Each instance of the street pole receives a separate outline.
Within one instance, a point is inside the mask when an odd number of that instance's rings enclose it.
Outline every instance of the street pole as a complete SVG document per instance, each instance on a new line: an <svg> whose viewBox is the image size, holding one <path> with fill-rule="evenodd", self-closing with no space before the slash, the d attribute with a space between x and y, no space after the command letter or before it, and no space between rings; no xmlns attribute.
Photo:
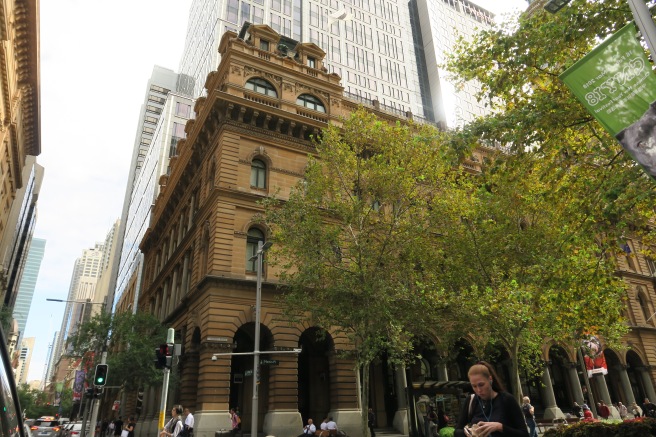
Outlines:
<svg viewBox="0 0 656 437"><path fill-rule="evenodd" d="M259 241L257 255L257 273L256 296L255 321L254 347L253 360L253 387L251 423L251 437L257 437L258 433L258 410L259 402L258 391L260 372L259 361L260 363L260 320L261 298L262 273L264 246L263 241Z"/></svg>
<svg viewBox="0 0 656 437"><path fill-rule="evenodd" d="M656 59L656 25L655 25L650 12L644 0L627 0L634 17L635 22L646 42L652 57L652 59Z"/></svg>
<svg viewBox="0 0 656 437"><path fill-rule="evenodd" d="M164 427L168 390L170 374L170 369L166 366L163 371L163 380L161 398L159 415L158 428L161 431ZM174 339L175 331L173 328L169 328L167 334L167 343L174 343Z"/></svg>
<svg viewBox="0 0 656 437"><path fill-rule="evenodd" d="M91 425L90 430L89 437L95 437L95 429L96 429L95 425L97 422L98 414L100 403L100 399L95 400L95 389L94 391L94 402L91 417ZM102 351L100 364L106 364L107 354L106 347L103 347L103 351Z"/></svg>
<svg viewBox="0 0 656 437"><path fill-rule="evenodd" d="M588 395L588 400L591 404L589 406L594 416L597 416L596 406L589 379L587 370L583 356L580 345L577 347L578 357L580 362L586 388ZM585 402L585 396L584 399Z"/></svg>

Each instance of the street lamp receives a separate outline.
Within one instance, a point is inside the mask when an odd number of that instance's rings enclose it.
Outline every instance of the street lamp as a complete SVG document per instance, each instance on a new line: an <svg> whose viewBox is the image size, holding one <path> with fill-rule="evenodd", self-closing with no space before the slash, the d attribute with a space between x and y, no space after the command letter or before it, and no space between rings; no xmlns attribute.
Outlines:
<svg viewBox="0 0 656 437"><path fill-rule="evenodd" d="M260 321L261 299L262 273L264 253L272 246L271 242L264 243L261 239L258 243L258 251L248 260L253 261L257 260L257 275L256 296L255 319L254 349L253 356L253 389L251 422L251 437L257 437L258 427L258 393L260 350Z"/></svg>
<svg viewBox="0 0 656 437"><path fill-rule="evenodd" d="M572 0L549 0L544 6L545 10L551 13L555 13L557 12L570 2Z"/></svg>

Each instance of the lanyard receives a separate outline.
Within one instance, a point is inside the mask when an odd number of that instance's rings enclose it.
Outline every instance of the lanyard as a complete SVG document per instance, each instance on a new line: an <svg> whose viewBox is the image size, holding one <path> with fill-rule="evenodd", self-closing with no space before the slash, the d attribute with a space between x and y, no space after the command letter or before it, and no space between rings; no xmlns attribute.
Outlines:
<svg viewBox="0 0 656 437"><path fill-rule="evenodd" d="M479 405L484 416L486 420L486 422L490 422L490 419L492 415L493 407L492 398L489 403L490 407L490 411L488 416L488 414L486 414L485 409L481 400L479 396L478 399Z"/></svg>

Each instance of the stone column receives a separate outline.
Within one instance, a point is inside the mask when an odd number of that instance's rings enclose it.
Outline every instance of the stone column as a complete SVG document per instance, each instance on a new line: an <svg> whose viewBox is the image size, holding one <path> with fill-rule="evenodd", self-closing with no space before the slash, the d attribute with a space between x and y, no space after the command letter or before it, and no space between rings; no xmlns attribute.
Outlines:
<svg viewBox="0 0 656 437"><path fill-rule="evenodd" d="M543 386L541 390L545 408L544 415L543 417L546 419L561 418L565 417L563 413L560 409L556 404L555 397L551 380L549 369L547 365L545 365L543 370L542 379Z"/></svg>
<svg viewBox="0 0 656 437"><path fill-rule="evenodd" d="M620 381L625 398L627 409L632 405L632 403L636 402L630 382L626 368L626 366L622 365L618 367L618 371L620 376Z"/></svg>
<svg viewBox="0 0 656 437"><path fill-rule="evenodd" d="M438 381L449 381L448 375L448 371L447 367L445 363L438 363L437 368L438 377Z"/></svg>
<svg viewBox="0 0 656 437"><path fill-rule="evenodd" d="M600 395L601 399L597 399L597 401L603 400L606 404L608 406L612 405L609 392L604 376L600 374L594 374L593 379L597 387L599 395Z"/></svg>
<svg viewBox="0 0 656 437"><path fill-rule="evenodd" d="M395 370L395 385L397 404L397 409L394 416L393 423L394 428L402 434L407 436L409 433L408 410L407 387L407 382L405 369L402 367L397 367Z"/></svg>
<svg viewBox="0 0 656 437"><path fill-rule="evenodd" d="M651 402L656 402L654 399L656 399L656 393L654 392L654 388L653 383L649 371L647 367L639 367L637 369L640 374L646 394ZM640 404L645 400L640 400Z"/></svg>
<svg viewBox="0 0 656 437"><path fill-rule="evenodd" d="M358 389L353 360L342 358L333 352L329 358L330 368L330 380L333 384L331 388L331 406L328 414L333 417L338 424L339 428L344 430L349 437L362 437L361 420L361 412L358 403Z"/></svg>
<svg viewBox="0 0 656 437"><path fill-rule="evenodd" d="M575 400L579 405L582 405L586 402L584 398L582 389L578 375L577 368L577 363L569 363L568 374L570 382L570 386L572 390Z"/></svg>
<svg viewBox="0 0 656 437"><path fill-rule="evenodd" d="M269 373L268 386L269 390L268 405L268 411L264 418L263 429L265 435L282 436L289 436L298 435L303 427L302 417L298 409L298 355L292 353L275 355L279 363L269 367Z"/></svg>
<svg viewBox="0 0 656 437"><path fill-rule="evenodd" d="M224 353L230 351L229 347L220 348L224 345L209 342L200 344L198 371L198 384L196 394L196 407L194 437L214 437L217 430L232 430L229 415L229 407L231 364L231 356L217 356L216 360L212 360L213 353Z"/></svg>
<svg viewBox="0 0 656 437"><path fill-rule="evenodd" d="M139 437L144 437L156 434L156 430L151 430L153 423L153 419L157 414L157 408L155 400L155 391L154 387L149 387L144 390L144 403L142 406L142 414L137 424L136 433Z"/></svg>

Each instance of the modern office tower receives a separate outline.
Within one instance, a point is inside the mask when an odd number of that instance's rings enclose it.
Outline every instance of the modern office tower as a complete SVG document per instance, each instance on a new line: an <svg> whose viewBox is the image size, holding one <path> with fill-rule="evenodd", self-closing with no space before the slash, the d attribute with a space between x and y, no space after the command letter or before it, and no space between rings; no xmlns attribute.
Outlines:
<svg viewBox="0 0 656 437"><path fill-rule="evenodd" d="M423 84L428 84L429 93L425 93L437 101L435 119L442 122L449 128L460 127L480 116L486 115L486 109L483 104L478 102L475 96L481 87L472 81L465 83L459 90L446 78L446 74L441 66L445 63L447 54L452 52L458 37L471 38L479 29L489 27L494 23L494 15L466 0L414 0L417 10L418 25L413 28L421 30L415 34L416 39L420 34L426 66L426 77L419 81Z"/></svg>
<svg viewBox="0 0 656 437"><path fill-rule="evenodd" d="M20 344L18 360L18 364L15 370L15 379L18 384L23 384L27 382L27 377L28 373L35 342L35 337L30 337L22 340Z"/></svg>
<svg viewBox="0 0 656 437"><path fill-rule="evenodd" d="M0 255L2 263L2 272L4 276L5 284L4 305L10 308L14 306L18 292L28 252L30 241L33 235L37 214L37 201L43 178L44 172L43 167L36 163L36 157L28 155L25 159L25 164L18 179L22 179L21 186L16 192L16 196L12 204L10 213L7 218L7 228L0 245L3 251Z"/></svg>
<svg viewBox="0 0 656 437"><path fill-rule="evenodd" d="M42 379L41 390L46 390L51 380L52 376L51 374L55 364L52 359L53 354L56 343L57 344L59 336L59 331L55 331L53 335L52 340L48 345L48 349L46 358L46 362L44 368L44 373Z"/></svg>
<svg viewBox="0 0 656 437"><path fill-rule="evenodd" d="M458 100L442 92L440 81L444 74L437 64L449 47L441 44L451 44L458 32L471 33L473 25L483 28L492 24L492 14L466 0L435 0L391 1L357 0L346 2L335 0L193 0L190 11L185 46L179 68L180 72L195 78L194 96L202 95L207 74L216 69L220 60L218 50L219 41L226 30L238 32L244 22L269 25L283 36L318 45L326 52L324 67L340 76L347 96L353 95L378 102L399 112L411 112L414 116L453 125L460 119L466 120L470 112L475 115L478 109L468 108L473 98L469 96L459 105L464 109L456 116L454 107L449 106ZM442 28L449 32L448 37L438 33ZM428 46L424 56L422 38ZM475 90L467 90L459 93L461 100L464 93Z"/></svg>
<svg viewBox="0 0 656 437"><path fill-rule="evenodd" d="M0 63L0 74L3 85L0 90L0 98L3 103L3 128L0 132L0 204L0 254L3 269L0 273L0 280L8 282L0 287L0 296L5 304L12 308L20 279L20 275L14 274L13 279L9 279L9 274L21 272L16 267L24 262L21 252L16 252L17 247L16 242L21 240L21 232L25 228L18 227L11 217L15 211L14 204L23 205L26 198L17 192L32 180L22 177L26 168L31 170L32 164L28 157L38 156L41 152L40 123L41 112L40 105L39 1L0 0L0 5L3 12L0 19L0 28L12 30L3 32L3 59L8 61Z"/></svg>
<svg viewBox="0 0 656 437"><path fill-rule="evenodd" d="M180 71L195 78L195 96L201 95L207 74L217 68L219 62L218 45L223 33L227 30L238 32L244 22L269 25L282 35L297 40L315 43L327 53L324 67L340 76L346 92L368 99L376 99L381 103L420 116L424 115L418 88L414 87L417 80L416 66L413 46L405 43L412 40L408 4L400 1L378 2L371 0L357 0L349 4L333 0L329 1L275 0L271 2L260 0L194 0L190 12L184 52L180 64Z"/></svg>
<svg viewBox="0 0 656 437"><path fill-rule="evenodd" d="M140 271L140 260L139 243L148 225L151 207L158 192L159 177L167 172L169 158L176 155L176 144L180 139L185 137L184 126L192 114L193 101L190 97L192 92L193 78L156 65L147 85L146 94L140 115L129 173L118 235L117 255L113 261L110 288L112 295L108 300L114 309L128 288L137 295Z"/></svg>
<svg viewBox="0 0 656 437"><path fill-rule="evenodd" d="M107 234L103 245L104 249L100 267L100 271L95 291L94 301L99 302L103 302L103 305L92 305L91 312L92 316L104 309L111 312L112 304L111 300L113 295L111 287L114 281L112 279L114 261L120 254L118 249L120 225L120 219L117 219L111 227Z"/></svg>
<svg viewBox="0 0 656 437"><path fill-rule="evenodd" d="M54 349L51 359L52 363L57 363L65 351L64 346L67 338L74 332L78 324L90 318L92 307L103 302L94 300L97 281L101 271L104 247L102 243L96 243L94 247L84 250L81 257L75 261L74 267L69 288L68 301L76 301L74 302L66 302L60 331L60 335ZM89 303L79 303L88 300ZM58 303L51 303L54 305L62 305Z"/></svg>
<svg viewBox="0 0 656 437"><path fill-rule="evenodd" d="M36 284L42 260L45 252L46 240L37 238L32 238L18 292L13 310L13 317L18 322L19 330L19 342L25 331L26 322L28 317Z"/></svg>

